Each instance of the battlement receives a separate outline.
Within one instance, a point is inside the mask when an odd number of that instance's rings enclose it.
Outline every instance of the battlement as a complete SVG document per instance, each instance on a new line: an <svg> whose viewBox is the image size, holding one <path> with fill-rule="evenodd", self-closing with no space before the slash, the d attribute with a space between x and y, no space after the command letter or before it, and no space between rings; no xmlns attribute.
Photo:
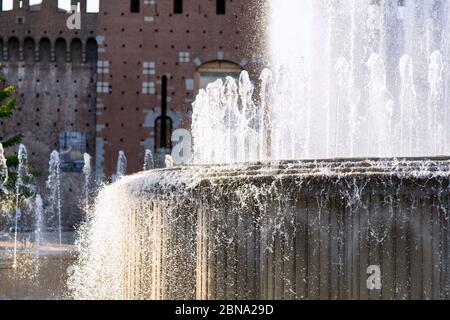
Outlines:
<svg viewBox="0 0 450 320"><path fill-rule="evenodd" d="M94 14L99 12L99 6L100 0L31 0L0 0L0 14L8 14L20 12L22 13L29 12L37 12L41 11L46 12L52 12L65 13L70 10L72 6L78 6L79 11L85 13L90 13Z"/></svg>
<svg viewBox="0 0 450 320"><path fill-rule="evenodd" d="M91 0L30 0L22 1L0 0L8 5L0 14L0 61L5 62L8 81L17 87L19 106L14 118L2 127L5 136L10 132L22 132L33 139L28 142L35 158L44 159L41 163L34 161L36 167L45 172L48 154L54 149L61 148L60 135L69 132L84 134L86 140L77 144L86 145L86 151L95 157L96 176L100 179L110 176L114 171L118 150L123 150L128 156L128 172L135 172L141 169L145 149L161 151L162 113L172 121L165 136L170 137L170 130L189 127L192 104L199 88L207 84L208 76L238 74L242 68L257 74L261 64L261 57L255 48L264 37L256 37L252 31L255 21L260 21L263 12L260 0L101 0L93 13ZM72 5L77 5L78 16L66 11ZM82 22L71 28L70 22L75 17ZM166 102L162 107L163 95Z"/></svg>
<svg viewBox="0 0 450 320"><path fill-rule="evenodd" d="M82 61L87 61L87 55L88 43L91 43L97 35L98 23L98 14L83 14L82 18L83 28L71 30L67 26L67 21L70 16L70 14L64 10L58 9L57 0L44 0L38 5L29 6L30 1L18 1L14 0L12 10L8 11L0 11L0 60L7 61L21 61L26 60L27 56L30 56L29 51L35 51L31 55L36 62L41 61L43 55L49 55L49 61L57 61L56 57L59 53L58 49L65 47L71 50L78 47L81 41ZM73 54L66 52L63 60L70 61ZM82 9L85 8L86 1L79 1ZM6 0L0 0L4 4ZM38 54L40 50L42 54Z"/></svg>
<svg viewBox="0 0 450 320"><path fill-rule="evenodd" d="M43 0L39 3L35 0L20 1L16 0L0 0L1 5L0 16L0 61L11 63L19 62L60 63L76 63L95 62L97 58L97 44L96 40L98 24L97 14L83 14L83 29L74 30L68 29L66 23L70 15L67 11L60 8L58 0ZM69 1L65 3L76 5L85 12L88 0L80 1Z"/></svg>
<svg viewBox="0 0 450 320"><path fill-rule="evenodd" d="M12 36L4 40L0 36L0 61L11 63L53 63L57 64L70 63L76 64L85 63L95 64L97 60L97 54L98 48L96 40L92 37L85 39L75 37L67 40L63 37L59 37L53 41L47 37L37 38L32 36L20 37Z"/></svg>
<svg viewBox="0 0 450 320"><path fill-rule="evenodd" d="M82 154L87 151L95 160L95 174L98 179L108 179L115 171L117 155L121 149L127 154L127 173L141 171L145 150L154 150L156 160L164 157L164 152L170 152L170 136L175 129L189 128L192 112L191 105L199 89L216 76L237 75L242 69L259 74L261 57L252 43L264 38L253 33L255 21L260 21L260 0L100 0L97 12L92 12L92 0L63 0L58 4L58 0L28 0L22 1L0 0L8 5L0 14L0 61L6 65L3 71L9 83L17 88L17 108L12 118L0 124L0 140L18 132L22 133L34 166L42 174L37 183L45 190L49 154L54 150L61 151L66 184L61 196L70 200L63 211L71 214L65 221L77 222L79 209L78 200L73 194L83 194L79 164L83 162ZM76 16L66 10L79 3ZM82 20L74 26L69 23L74 18ZM65 8L60 8L61 2L65 2Z"/></svg>

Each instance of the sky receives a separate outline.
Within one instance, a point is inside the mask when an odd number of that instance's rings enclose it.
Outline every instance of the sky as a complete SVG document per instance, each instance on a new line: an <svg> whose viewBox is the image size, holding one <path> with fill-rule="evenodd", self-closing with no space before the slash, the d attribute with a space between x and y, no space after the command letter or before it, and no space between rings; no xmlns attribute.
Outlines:
<svg viewBox="0 0 450 320"><path fill-rule="evenodd" d="M99 1L101 0L88 0L87 3L87 12L98 12L99 10ZM58 0L58 5L59 7L68 11L70 7L71 0ZM12 9L13 7L13 0L3 0L3 9L4 11L8 11ZM42 3L43 0L29 0L31 5Z"/></svg>

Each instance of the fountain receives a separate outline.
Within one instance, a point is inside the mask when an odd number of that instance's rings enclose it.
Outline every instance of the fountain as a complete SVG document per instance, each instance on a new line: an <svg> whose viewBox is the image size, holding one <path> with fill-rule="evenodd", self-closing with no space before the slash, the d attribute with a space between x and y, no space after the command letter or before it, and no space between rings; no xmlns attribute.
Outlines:
<svg viewBox="0 0 450 320"><path fill-rule="evenodd" d="M50 156L49 167L49 175L46 183L49 194L49 206L48 210L49 214L49 221L51 225L56 227L58 233L58 237L59 245L63 244L62 243L62 236L61 213L61 191L60 168L60 160L58 151L53 151Z"/></svg>
<svg viewBox="0 0 450 320"><path fill-rule="evenodd" d="M4 155L3 145L0 142L0 192L4 193L4 186L7 181L8 177L8 169L6 163L6 159Z"/></svg>
<svg viewBox="0 0 450 320"><path fill-rule="evenodd" d="M29 170L29 166L26 147L20 144L18 152L18 166L10 172L8 189L2 187L8 176L8 170L5 165L5 157L0 147L0 193L2 221L6 222L0 231L0 299L36 299L61 298L65 288L65 269L74 261L74 248L71 244L70 233L63 236L60 225L59 166L59 158L57 153L52 153L50 164L50 176L48 182L50 193L48 211L45 210L43 199L37 192L33 175ZM47 227L54 226L56 233ZM11 227L8 220L13 220ZM46 213L53 214L47 218ZM13 192L11 187L16 187Z"/></svg>
<svg viewBox="0 0 450 320"><path fill-rule="evenodd" d="M127 160L124 152L123 151L119 151L119 156L118 156L116 173L114 177L113 178L113 182L117 181L123 177L126 173L127 167Z"/></svg>
<svg viewBox="0 0 450 320"><path fill-rule="evenodd" d="M90 203L91 191L92 168L91 166L91 157L88 153L84 153L84 165L82 171L84 175L84 209L87 215L89 212Z"/></svg>
<svg viewBox="0 0 450 320"><path fill-rule="evenodd" d="M44 232L46 227L45 224L44 212L43 203L42 197L38 194L35 197L35 243L36 247L39 247L45 240L43 236L43 232Z"/></svg>
<svg viewBox="0 0 450 320"><path fill-rule="evenodd" d="M45 223L44 214L43 201L41 196L38 193L35 197L35 206L34 211L35 215L35 227L34 231L35 235L33 244L35 248L35 267L34 274L37 275L40 273L41 263L41 245L45 243L44 235L45 229Z"/></svg>
<svg viewBox="0 0 450 320"><path fill-rule="evenodd" d="M3 212L7 212L7 209L3 207L7 207L7 198L9 194L8 190L5 186L8 181L8 169L5 156L4 153L3 146L0 142L0 219L3 219Z"/></svg>
<svg viewBox="0 0 450 320"><path fill-rule="evenodd" d="M26 147L22 144L20 144L18 152L18 165L16 182L15 187L15 203L14 236L14 249L13 268L15 269L17 265L18 240L19 228L19 223L22 216L22 206L23 198L26 198L26 193L30 190L32 176L29 172L28 157Z"/></svg>
<svg viewBox="0 0 450 320"><path fill-rule="evenodd" d="M443 0L411 0L401 4L396 0L373 1L369 0L328 1L270 0L270 69L263 70L258 87L260 96L255 99L255 85L245 70L237 83L234 79L219 80L200 92L193 106L193 165L180 167L169 166L124 177L99 192L93 217L84 227L79 240L80 256L68 283L73 298L80 299L450 299L449 249L450 161L448 97L450 78L446 71L450 56L450 2Z"/></svg>
<svg viewBox="0 0 450 320"><path fill-rule="evenodd" d="M154 161L154 159L153 154L151 150L146 149L145 151L144 162L144 168L143 166L144 171L150 170L155 168Z"/></svg>

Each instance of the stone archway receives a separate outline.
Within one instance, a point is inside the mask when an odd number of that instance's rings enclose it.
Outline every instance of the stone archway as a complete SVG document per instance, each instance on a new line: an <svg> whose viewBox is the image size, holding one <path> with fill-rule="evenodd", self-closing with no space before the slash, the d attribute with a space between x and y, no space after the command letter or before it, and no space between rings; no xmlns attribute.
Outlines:
<svg viewBox="0 0 450 320"><path fill-rule="evenodd" d="M235 78L236 80L239 79L239 76L243 69L239 64L230 61L218 60L207 62L198 67L195 76L195 92L197 92L201 89L205 89L209 83L211 83L219 79L225 80L228 76Z"/></svg>

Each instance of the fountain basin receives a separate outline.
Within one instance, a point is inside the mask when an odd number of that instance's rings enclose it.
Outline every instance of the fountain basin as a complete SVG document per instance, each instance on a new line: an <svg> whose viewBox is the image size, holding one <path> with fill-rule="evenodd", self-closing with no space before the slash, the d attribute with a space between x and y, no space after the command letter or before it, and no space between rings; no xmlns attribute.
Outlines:
<svg viewBox="0 0 450 320"><path fill-rule="evenodd" d="M58 243L59 236L57 232L43 232L41 235L42 242L38 244L33 240L35 233L21 233L18 237L19 242L17 248L17 265L14 269L14 246L13 235L9 234L0 235L0 300L51 300L67 298L66 293L66 286L68 270L67 268L75 262L77 253L76 248L72 245L74 236L72 232L63 232L63 244Z"/></svg>
<svg viewBox="0 0 450 320"><path fill-rule="evenodd" d="M449 298L450 278L448 271L449 255L449 184L450 158L412 159L348 159L257 164L251 165L188 167L149 171L124 178L101 192L91 233L84 241L85 246L75 274L71 280L75 298L136 299L445 299ZM374 288L371 284L373 267L380 270L379 284ZM87 283L82 292L76 291L76 283Z"/></svg>

